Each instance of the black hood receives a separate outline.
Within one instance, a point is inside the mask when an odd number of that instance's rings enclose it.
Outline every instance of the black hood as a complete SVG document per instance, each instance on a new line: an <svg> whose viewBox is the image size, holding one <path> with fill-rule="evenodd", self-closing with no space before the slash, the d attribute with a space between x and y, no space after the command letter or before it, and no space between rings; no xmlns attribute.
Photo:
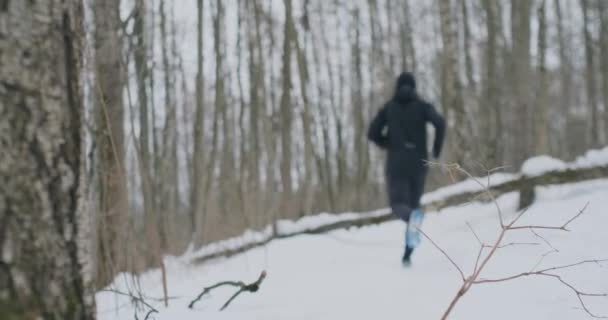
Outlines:
<svg viewBox="0 0 608 320"><path fill-rule="evenodd" d="M403 72L398 78L396 84L396 89L395 93L394 100L398 102L405 103L417 99L416 88L416 82L415 78L413 74L409 72Z"/></svg>
<svg viewBox="0 0 608 320"><path fill-rule="evenodd" d="M403 85L403 86L397 88L394 99L396 101L404 104L414 100L417 100L417 96L415 88L410 87L412 86L407 85Z"/></svg>

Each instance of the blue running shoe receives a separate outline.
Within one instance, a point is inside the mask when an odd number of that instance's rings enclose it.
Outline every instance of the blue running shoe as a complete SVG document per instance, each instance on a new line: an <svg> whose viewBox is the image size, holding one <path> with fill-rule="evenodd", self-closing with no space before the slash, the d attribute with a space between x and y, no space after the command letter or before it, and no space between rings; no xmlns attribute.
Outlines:
<svg viewBox="0 0 608 320"><path fill-rule="evenodd" d="M420 208L419 208L412 211L409 222L407 226L406 233L406 246L412 248L416 248L420 244L421 240L421 235L418 229L421 227L424 218L424 214Z"/></svg>

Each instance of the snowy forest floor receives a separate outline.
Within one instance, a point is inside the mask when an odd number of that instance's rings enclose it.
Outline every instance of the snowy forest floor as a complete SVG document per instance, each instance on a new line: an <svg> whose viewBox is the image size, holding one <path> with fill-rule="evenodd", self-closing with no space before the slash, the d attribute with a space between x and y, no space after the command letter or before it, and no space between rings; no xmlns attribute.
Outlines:
<svg viewBox="0 0 608 320"><path fill-rule="evenodd" d="M321 235L306 235L274 241L265 246L229 258L213 260L193 267L188 256L166 258L170 301L167 309L160 301L146 300L160 312L150 315L150 319L265 319L439 319L462 282L450 262L426 239L414 254L412 267L401 267L404 224L398 221L392 222L350 230L340 230ZM575 263L583 260L608 258L608 178L574 184L539 188L536 201L522 220L521 224L561 225L589 203L585 213L570 225L571 232L547 230L539 233L559 251L542 259L541 268ZM581 308L576 294L554 278L532 276L507 282L475 285L457 306L449 319L591 319ZM439 215L429 211L422 229L468 273L474 268L479 246L467 223L471 225L483 242L492 243L499 234L499 225L495 205L474 203L442 210ZM534 245L508 247L501 249L482 274L481 278L500 278L528 271L552 248L529 231L519 230L510 232L505 242L539 243ZM564 279L582 291L608 293L608 263L584 265L558 272ZM136 312L140 320L146 316L146 308L136 311L129 298L109 292L101 292L96 295L98 319L133 319ZM254 282L263 269L269 273L258 292L241 294L223 313L217 311L236 290L231 287L216 289L190 309L186 306L207 286L226 280ZM147 297L162 297L161 275L159 269L142 274L137 280L126 274L118 276L111 288L125 292L139 289ZM515 217L518 194L510 193L499 198L498 202L507 220ZM608 297L589 297L584 300L591 311L599 315L608 316Z"/></svg>

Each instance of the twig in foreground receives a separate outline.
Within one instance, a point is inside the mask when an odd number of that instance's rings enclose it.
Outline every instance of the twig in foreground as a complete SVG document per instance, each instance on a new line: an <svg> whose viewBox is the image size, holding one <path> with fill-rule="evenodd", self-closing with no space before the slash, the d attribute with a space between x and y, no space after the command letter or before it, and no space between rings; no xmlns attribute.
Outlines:
<svg viewBox="0 0 608 320"><path fill-rule="evenodd" d="M216 288L223 286L230 286L239 287L239 290L234 294L229 299L220 309L220 312L227 308L230 303L239 295L243 292L256 292L259 288L266 276L266 271L262 271L258 279L254 282L250 284L246 284L241 281L223 281L209 287L204 288L204 290L193 300L192 300L188 306L188 308L192 309L195 303L199 301L205 294L210 293L210 291Z"/></svg>

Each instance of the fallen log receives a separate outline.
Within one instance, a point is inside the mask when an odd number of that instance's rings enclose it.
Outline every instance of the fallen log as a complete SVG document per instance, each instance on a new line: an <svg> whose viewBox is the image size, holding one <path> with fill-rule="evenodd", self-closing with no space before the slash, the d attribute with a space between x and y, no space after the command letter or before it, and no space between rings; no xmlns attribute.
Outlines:
<svg viewBox="0 0 608 320"><path fill-rule="evenodd" d="M608 178L608 166L603 166L552 171L536 176L524 176L502 183L478 190L455 194L442 199L423 204L424 212L434 212L449 207L464 204L471 201L488 202L501 195L512 192L520 192L520 209L527 207L532 203L535 197L534 191L537 186L542 186L572 183L603 178ZM223 257L229 257L267 244L273 240L293 237L301 235L326 233L335 230L379 224L396 219L393 214L388 213L381 215L359 217L340 221L312 228L289 233L278 233L267 237L261 240L247 243L237 247L198 256L192 259L192 263L197 264Z"/></svg>

